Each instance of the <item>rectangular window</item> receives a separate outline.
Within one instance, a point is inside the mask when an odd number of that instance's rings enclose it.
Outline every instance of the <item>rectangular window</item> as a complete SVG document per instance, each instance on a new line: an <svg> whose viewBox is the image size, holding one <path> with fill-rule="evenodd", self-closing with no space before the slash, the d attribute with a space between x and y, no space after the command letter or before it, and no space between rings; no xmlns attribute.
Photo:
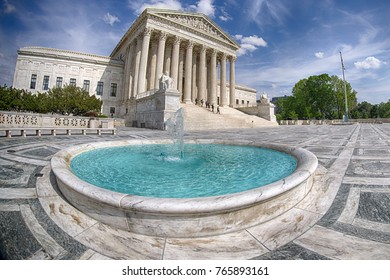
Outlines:
<svg viewBox="0 0 390 280"><path fill-rule="evenodd" d="M36 86L37 74L32 74L31 76L30 89L35 89Z"/></svg>
<svg viewBox="0 0 390 280"><path fill-rule="evenodd" d="M239 99L236 99L236 105L239 105Z"/></svg>
<svg viewBox="0 0 390 280"><path fill-rule="evenodd" d="M117 84L115 83L111 83L111 89L110 96L115 97L116 97L117 89Z"/></svg>
<svg viewBox="0 0 390 280"><path fill-rule="evenodd" d="M100 81L99 81L97 85L96 94L97 95L98 95L102 96L103 94L103 87L104 83Z"/></svg>
<svg viewBox="0 0 390 280"><path fill-rule="evenodd" d="M110 107L110 114L115 114L115 107Z"/></svg>
<svg viewBox="0 0 390 280"><path fill-rule="evenodd" d="M86 90L84 91L89 92L90 85L90 81L88 80L84 80L83 85L83 90Z"/></svg>
<svg viewBox="0 0 390 280"><path fill-rule="evenodd" d="M48 90L49 88L49 76L45 75L43 81L43 85L42 89L44 90Z"/></svg>
<svg viewBox="0 0 390 280"><path fill-rule="evenodd" d="M60 87L58 88L62 87L62 83L63 79L62 77L57 77L56 82L56 87Z"/></svg>
<svg viewBox="0 0 390 280"><path fill-rule="evenodd" d="M76 79L74 78L70 78L70 86L74 86L75 88L76 84Z"/></svg>
<svg viewBox="0 0 390 280"><path fill-rule="evenodd" d="M245 103L245 101L243 99L242 102L243 106Z"/></svg>

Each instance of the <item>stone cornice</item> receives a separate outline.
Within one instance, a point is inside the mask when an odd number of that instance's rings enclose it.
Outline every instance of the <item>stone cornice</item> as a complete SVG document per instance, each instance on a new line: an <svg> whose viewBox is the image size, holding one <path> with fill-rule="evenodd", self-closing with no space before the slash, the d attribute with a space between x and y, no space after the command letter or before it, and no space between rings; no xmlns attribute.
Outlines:
<svg viewBox="0 0 390 280"><path fill-rule="evenodd" d="M19 55L25 55L41 57L48 57L50 58L70 60L74 61L106 65L111 64L121 65L125 63L120 60L110 58L112 57L98 55L79 52L66 50L55 49L53 48L37 47L31 46L33 47L24 47L19 49L18 52Z"/></svg>

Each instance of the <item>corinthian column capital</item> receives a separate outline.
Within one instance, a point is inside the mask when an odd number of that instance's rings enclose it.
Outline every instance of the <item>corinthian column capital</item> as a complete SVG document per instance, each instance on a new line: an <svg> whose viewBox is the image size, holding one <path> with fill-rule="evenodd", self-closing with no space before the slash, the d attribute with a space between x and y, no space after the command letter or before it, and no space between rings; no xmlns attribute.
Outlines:
<svg viewBox="0 0 390 280"><path fill-rule="evenodd" d="M180 45L181 41L182 41L181 37L177 36L175 36L174 39L174 45Z"/></svg>
<svg viewBox="0 0 390 280"><path fill-rule="evenodd" d="M189 42L188 40L187 49L193 49L194 45L194 42L190 40Z"/></svg>
<svg viewBox="0 0 390 280"><path fill-rule="evenodd" d="M147 27L143 30L142 34L144 37L147 36L151 36L151 34L153 30L152 28L148 27Z"/></svg>
<svg viewBox="0 0 390 280"><path fill-rule="evenodd" d="M161 41L165 41L167 38L168 34L166 32L162 31L161 31L159 35L159 40Z"/></svg>

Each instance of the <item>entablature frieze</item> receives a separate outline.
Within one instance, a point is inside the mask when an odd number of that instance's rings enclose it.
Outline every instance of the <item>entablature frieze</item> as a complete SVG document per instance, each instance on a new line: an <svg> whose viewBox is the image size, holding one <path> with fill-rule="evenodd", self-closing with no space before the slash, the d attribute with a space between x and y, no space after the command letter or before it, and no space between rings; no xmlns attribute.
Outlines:
<svg viewBox="0 0 390 280"><path fill-rule="evenodd" d="M21 58L24 57L29 57L40 58L46 61L48 58L57 60L60 59L67 61L70 61L94 64L120 66L120 67L124 65L123 61L115 59L108 57L90 54L71 51L61 50L48 48L34 47L25 47L27 48L22 48L18 50L18 54Z"/></svg>

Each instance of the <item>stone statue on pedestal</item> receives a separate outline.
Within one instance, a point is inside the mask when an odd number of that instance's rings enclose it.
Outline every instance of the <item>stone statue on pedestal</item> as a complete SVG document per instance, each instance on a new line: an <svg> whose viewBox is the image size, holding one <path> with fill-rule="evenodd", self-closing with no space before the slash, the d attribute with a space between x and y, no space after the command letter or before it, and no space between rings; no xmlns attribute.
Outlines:
<svg viewBox="0 0 390 280"><path fill-rule="evenodd" d="M264 94L261 94L260 101L262 104L269 104L270 102L269 98L268 98L266 93L262 93Z"/></svg>
<svg viewBox="0 0 390 280"><path fill-rule="evenodd" d="M173 79L170 77L169 77L167 72L161 76L159 84L159 89L162 90L160 89L166 90L164 89L169 89L173 88Z"/></svg>

